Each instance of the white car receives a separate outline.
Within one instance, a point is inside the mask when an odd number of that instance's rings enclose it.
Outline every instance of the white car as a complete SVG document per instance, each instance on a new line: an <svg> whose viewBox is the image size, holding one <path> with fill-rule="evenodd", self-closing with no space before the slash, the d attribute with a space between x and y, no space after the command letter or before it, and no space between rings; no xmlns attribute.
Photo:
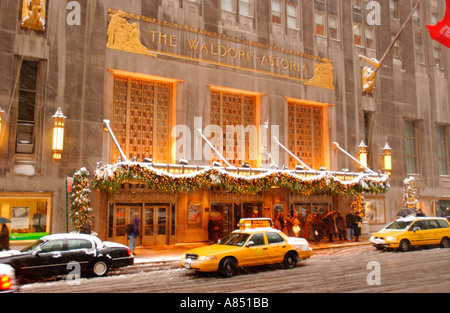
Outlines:
<svg viewBox="0 0 450 313"><path fill-rule="evenodd" d="M3 293L12 293L16 291L17 289L16 281L15 276L15 270L10 265L4 264L0 264L0 294Z"/></svg>

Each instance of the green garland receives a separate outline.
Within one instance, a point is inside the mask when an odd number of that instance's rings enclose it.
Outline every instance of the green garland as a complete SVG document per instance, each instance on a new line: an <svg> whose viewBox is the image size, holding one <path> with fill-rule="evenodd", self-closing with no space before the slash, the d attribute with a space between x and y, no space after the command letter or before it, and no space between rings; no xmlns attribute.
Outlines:
<svg viewBox="0 0 450 313"><path fill-rule="evenodd" d="M90 200L89 196L91 192L89 188L89 184L88 177L91 174L85 169L87 168L82 168L74 174L73 178L72 193L70 194L71 206L70 219L74 230L79 231L81 227L85 224L90 220L94 218L94 216L90 207Z"/></svg>
<svg viewBox="0 0 450 313"><path fill-rule="evenodd" d="M351 182L343 182L327 172L318 172L317 176L310 178L300 176L287 171L273 171L262 175L246 177L230 173L220 169L214 168L205 169L194 174L178 175L170 174L139 163L121 163L114 165L110 165L96 171L93 179L92 186L96 190L113 194L120 189L122 184L132 182L145 184L149 188L172 193L193 192L202 189L210 189L214 187L220 187L229 192L240 194L254 194L268 190L275 187L285 188L293 192L306 196L321 192L329 192L335 194L347 196L355 196L362 193L375 194L385 193L390 188L388 176L384 176L380 178L375 178L363 175Z"/></svg>

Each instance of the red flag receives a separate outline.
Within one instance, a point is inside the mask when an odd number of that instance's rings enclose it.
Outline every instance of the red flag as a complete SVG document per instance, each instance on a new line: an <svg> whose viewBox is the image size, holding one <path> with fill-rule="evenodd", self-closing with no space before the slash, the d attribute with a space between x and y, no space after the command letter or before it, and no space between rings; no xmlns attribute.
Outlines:
<svg viewBox="0 0 450 313"><path fill-rule="evenodd" d="M435 25L427 25L428 30L429 30L431 37L435 40L450 48L450 0L446 0L446 12L443 20L439 22Z"/></svg>

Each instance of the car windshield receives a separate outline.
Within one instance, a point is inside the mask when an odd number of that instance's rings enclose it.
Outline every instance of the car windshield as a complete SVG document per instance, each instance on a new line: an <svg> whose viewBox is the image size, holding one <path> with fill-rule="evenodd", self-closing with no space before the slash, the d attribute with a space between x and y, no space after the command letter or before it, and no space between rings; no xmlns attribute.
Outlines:
<svg viewBox="0 0 450 313"><path fill-rule="evenodd" d="M218 244L220 245L239 246L243 246L244 244L247 240L249 236L249 234L232 233L223 238L224 239L219 240Z"/></svg>
<svg viewBox="0 0 450 313"><path fill-rule="evenodd" d="M32 251L43 243L45 242L42 240L38 240L30 244L24 248L19 251L23 252L28 252Z"/></svg>
<svg viewBox="0 0 450 313"><path fill-rule="evenodd" d="M394 230L402 230L407 228L412 222L412 220L408 220L410 221L395 221L389 225L385 227L385 229Z"/></svg>

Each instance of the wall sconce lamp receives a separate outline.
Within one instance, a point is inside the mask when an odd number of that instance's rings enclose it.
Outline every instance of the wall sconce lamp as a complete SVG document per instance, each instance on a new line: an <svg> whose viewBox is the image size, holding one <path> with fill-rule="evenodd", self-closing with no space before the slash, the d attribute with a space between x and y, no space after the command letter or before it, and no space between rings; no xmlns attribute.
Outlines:
<svg viewBox="0 0 450 313"><path fill-rule="evenodd" d="M384 169L388 175L391 175L392 167L392 157L391 155L392 149L387 142L385 146L383 149L384 167Z"/></svg>
<svg viewBox="0 0 450 313"><path fill-rule="evenodd" d="M368 163L368 157L367 146L363 140L362 140L359 147L359 160L362 166L362 169L366 168Z"/></svg>
<svg viewBox="0 0 450 313"><path fill-rule="evenodd" d="M63 149L64 143L64 132L65 122L66 116L63 115L61 108L57 108L59 109L57 111L53 117L53 144L52 148L53 154L53 159L57 161L61 160L62 156Z"/></svg>

